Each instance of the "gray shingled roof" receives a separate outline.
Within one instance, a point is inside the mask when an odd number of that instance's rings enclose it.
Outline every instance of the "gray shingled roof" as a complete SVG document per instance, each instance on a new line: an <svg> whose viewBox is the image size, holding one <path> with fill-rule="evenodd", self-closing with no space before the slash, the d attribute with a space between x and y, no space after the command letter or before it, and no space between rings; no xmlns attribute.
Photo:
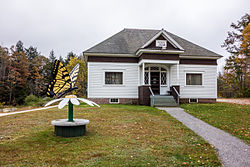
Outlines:
<svg viewBox="0 0 250 167"><path fill-rule="evenodd" d="M88 53L101 53L120 54L135 54L136 51L148 41L156 35L160 30L138 29L125 29L96 45L85 51L83 52ZM166 31L166 33L172 37L185 51L182 55L197 56L222 56L211 51L193 43L186 40L171 33Z"/></svg>

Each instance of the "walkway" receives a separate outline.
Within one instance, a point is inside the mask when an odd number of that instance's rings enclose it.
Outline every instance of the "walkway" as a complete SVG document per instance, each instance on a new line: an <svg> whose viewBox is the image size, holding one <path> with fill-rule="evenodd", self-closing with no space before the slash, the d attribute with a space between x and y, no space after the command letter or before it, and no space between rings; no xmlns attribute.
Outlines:
<svg viewBox="0 0 250 167"><path fill-rule="evenodd" d="M0 117L10 115L22 113L28 112L41 110L53 108L58 106L56 105L54 106L46 107L34 109L27 110L14 112L6 113L0 113Z"/></svg>
<svg viewBox="0 0 250 167"><path fill-rule="evenodd" d="M184 109L178 108L160 108L159 106L159 109L164 110L172 116L181 122L186 126L192 130L207 141L208 142L215 147L221 160L225 167L249 167L250 165L250 146L244 143L239 139L225 132L206 123L200 120L185 112L184 113Z"/></svg>
<svg viewBox="0 0 250 167"><path fill-rule="evenodd" d="M237 104L246 105L250 105L250 98L217 98L217 100L215 101L219 102L230 103Z"/></svg>

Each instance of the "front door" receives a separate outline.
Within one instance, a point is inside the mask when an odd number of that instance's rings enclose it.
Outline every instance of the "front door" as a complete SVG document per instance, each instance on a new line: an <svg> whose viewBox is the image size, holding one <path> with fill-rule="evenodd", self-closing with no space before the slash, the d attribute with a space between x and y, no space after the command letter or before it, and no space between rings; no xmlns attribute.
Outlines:
<svg viewBox="0 0 250 167"><path fill-rule="evenodd" d="M160 72L151 72L150 79L151 88L154 94L160 94Z"/></svg>

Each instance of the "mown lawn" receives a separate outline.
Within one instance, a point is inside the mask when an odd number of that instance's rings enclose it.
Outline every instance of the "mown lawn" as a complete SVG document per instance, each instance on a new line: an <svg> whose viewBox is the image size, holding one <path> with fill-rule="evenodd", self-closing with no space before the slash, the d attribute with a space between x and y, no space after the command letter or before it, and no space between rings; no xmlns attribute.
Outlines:
<svg viewBox="0 0 250 167"><path fill-rule="evenodd" d="M185 109L186 112L206 122L235 136L241 139L247 143L248 144L250 144L250 106L248 105L231 104L227 103L218 103L214 104L184 104L180 106Z"/></svg>
<svg viewBox="0 0 250 167"><path fill-rule="evenodd" d="M104 105L100 108L90 107L83 105L75 108L74 118L82 118L89 119L90 123L87 127L87 135L82 137L68 138L56 137L53 133L53 126L50 125L50 121L54 119L67 118L67 109L60 110L54 109L26 113L2 117L0 117L0 166L98 166L196 166L200 165L207 166L221 166L214 149L208 143L188 129L165 112L154 108L142 106L122 105Z"/></svg>

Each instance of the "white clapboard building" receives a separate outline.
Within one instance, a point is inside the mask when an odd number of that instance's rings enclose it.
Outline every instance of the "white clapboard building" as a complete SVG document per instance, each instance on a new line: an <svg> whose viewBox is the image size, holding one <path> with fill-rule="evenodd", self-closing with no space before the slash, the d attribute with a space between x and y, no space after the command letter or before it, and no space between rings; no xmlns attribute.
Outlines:
<svg viewBox="0 0 250 167"><path fill-rule="evenodd" d="M85 51L84 54L87 58L88 74L88 98L100 104L114 103L129 104L136 104L158 106L174 106L180 103L212 103L216 102L217 94L217 59L221 58L222 56L180 37L164 30L134 29L125 29Z"/></svg>

